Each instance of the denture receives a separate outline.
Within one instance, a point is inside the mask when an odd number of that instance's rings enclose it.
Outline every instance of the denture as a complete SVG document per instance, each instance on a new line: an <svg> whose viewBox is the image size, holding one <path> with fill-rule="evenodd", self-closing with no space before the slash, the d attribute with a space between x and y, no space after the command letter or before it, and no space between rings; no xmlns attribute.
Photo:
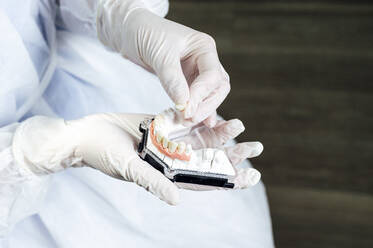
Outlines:
<svg viewBox="0 0 373 248"><path fill-rule="evenodd" d="M189 143L188 145L183 142L175 142L168 139L167 131L171 128L167 124L163 115L157 115L150 125L150 135L153 145L157 148L159 152L173 159L177 159L185 161L189 161L191 156L192 151L192 147Z"/></svg>
<svg viewBox="0 0 373 248"><path fill-rule="evenodd" d="M217 148L210 148L194 149L191 144L187 144L184 142L182 137L189 134L194 127L184 127L184 119L181 111L170 108L157 115L154 119L144 123L143 130L148 129L145 145L146 151L150 151L152 156L156 156L158 160L162 161L167 168L171 170L180 170L189 175L191 172L196 173L212 173L217 175L234 176L235 172L229 160L224 151ZM156 163L156 160L149 162L152 163Z"/></svg>
<svg viewBox="0 0 373 248"><path fill-rule="evenodd" d="M173 159L177 159L186 161L190 161L191 156L192 148L190 144L187 145L183 142L178 143L171 141L170 141L164 136L159 133L154 127L154 120L151 124L150 129L150 134L151 140L153 144L158 150L158 151L167 156Z"/></svg>

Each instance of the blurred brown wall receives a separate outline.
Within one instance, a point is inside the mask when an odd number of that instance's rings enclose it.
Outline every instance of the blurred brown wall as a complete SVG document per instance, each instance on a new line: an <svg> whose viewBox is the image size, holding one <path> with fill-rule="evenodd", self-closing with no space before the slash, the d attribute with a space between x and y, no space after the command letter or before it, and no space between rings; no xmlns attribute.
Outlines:
<svg viewBox="0 0 373 248"><path fill-rule="evenodd" d="M176 1L171 0L168 18L210 34L215 38L222 63L231 76L232 92L218 111L226 118L241 118L246 126L246 132L239 137L239 141L261 140L265 147L263 155L251 161L261 171L267 188L272 215L276 247L308 247L312 248L333 247L373 247L373 72L373 6L367 1L325 1L316 3L312 1Z"/></svg>

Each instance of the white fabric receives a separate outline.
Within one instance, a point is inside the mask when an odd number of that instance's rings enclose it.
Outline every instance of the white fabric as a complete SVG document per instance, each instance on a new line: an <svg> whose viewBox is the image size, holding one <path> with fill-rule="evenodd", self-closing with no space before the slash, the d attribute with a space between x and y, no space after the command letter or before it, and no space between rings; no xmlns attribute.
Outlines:
<svg viewBox="0 0 373 248"><path fill-rule="evenodd" d="M16 123L6 126L5 125L13 122L19 119L19 113L27 107L28 99L33 98L38 90L38 84L39 80L38 76L28 52L20 36L6 14L0 8L0 32L6 35L0 42L2 49L0 53L0 80L1 84L0 93L0 125L3 126L0 131L0 204L0 245L4 236L7 235L11 227L16 223L25 217L35 212L43 197L47 189L46 184L48 179L41 177L34 177L29 171L25 170L14 163L11 145L13 134L18 124ZM18 25L22 24L24 20L17 19ZM31 29L35 27L30 23Z"/></svg>
<svg viewBox="0 0 373 248"><path fill-rule="evenodd" d="M78 1L66 0L59 0L59 7L60 15L58 21L58 25L72 32L81 34L82 33L92 36L96 36L96 14L97 8L100 2L103 3L112 4L116 2L127 2L131 4L144 7L149 10L155 14L160 16L164 16L168 13L169 3L167 0L152 0L130 1L117 0L113 1L101 0L82 0Z"/></svg>
<svg viewBox="0 0 373 248"><path fill-rule="evenodd" d="M0 80L1 84L0 91L0 113L1 117L0 122L1 126L18 120L16 114L18 110L17 106L24 103L28 96L32 95L32 93L36 91L38 87L39 79L28 52L23 43L22 39L7 16L0 10L0 33L7 37L0 39L0 46L2 50L0 54Z"/></svg>
<svg viewBox="0 0 373 248"><path fill-rule="evenodd" d="M0 152L0 232L0 246L6 240L3 240L9 233L11 227L24 218L34 213L41 203L47 191L49 178L43 177L37 177L27 169L21 167L17 164L14 161L11 145L13 134L18 125L18 123L0 128L0 145L2 146Z"/></svg>
<svg viewBox="0 0 373 248"><path fill-rule="evenodd" d="M0 24L1 30L5 27L11 35L14 29L19 36L13 40L9 40L15 35L2 36L2 41L14 45L0 51L0 66L1 76L5 75L0 82L0 106L8 106L0 111L0 149L0 224L0 247L6 247L2 234L7 233L16 222L18 223L9 236L9 247L115 247L131 246L136 247L185 247L197 244L206 247L273 247L270 217L263 184L258 185L251 189L242 191L196 192L181 191L183 202L177 207L170 207L147 193L136 185L111 178L97 171L87 168L66 170L51 177L32 177L15 164L9 147L16 126L15 115L24 102L37 90L32 82L36 72L39 82L43 77L50 61L50 40L48 36L54 28L53 19L54 1L40 0L1 0L0 4L1 16ZM57 34L58 48L58 64L50 83L41 96L21 120L36 114L61 117L65 119L75 119L91 113L112 111L158 113L172 104L155 76L115 54L108 52L94 39L74 34L66 27L61 26ZM9 51L17 55L22 49L27 51L29 55L23 54L22 59L12 60L2 55ZM13 176L19 179L15 184L2 183ZM28 56L33 63L29 70L21 64L26 62ZM26 73L21 81L11 81L17 74ZM4 67L13 61L10 72L4 75ZM19 222L19 220L35 212L37 208L38 213ZM75 25L85 25L84 21L76 19ZM4 94L3 89L12 89ZM45 201L41 200L46 193ZM157 93L156 101L153 94Z"/></svg>

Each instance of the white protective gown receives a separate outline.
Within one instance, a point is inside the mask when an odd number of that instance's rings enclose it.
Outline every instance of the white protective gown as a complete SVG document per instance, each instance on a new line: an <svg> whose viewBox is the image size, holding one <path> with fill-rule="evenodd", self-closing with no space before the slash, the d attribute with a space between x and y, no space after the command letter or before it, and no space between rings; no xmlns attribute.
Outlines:
<svg viewBox="0 0 373 248"><path fill-rule="evenodd" d="M90 168L70 169L50 176L36 177L23 171L14 163L11 148L12 136L19 122L36 114L73 119L97 112L113 112L158 113L172 105L156 77L129 61L104 49L95 36L95 7L92 1L59 0L59 5L51 0L0 0L0 247L188 247L249 247L262 248L273 247L271 224L264 186L260 183L254 187L246 190L197 192L182 190L182 203L176 207L167 205L135 184L114 179ZM159 15L166 15L169 2L147 0L148 7Z"/></svg>

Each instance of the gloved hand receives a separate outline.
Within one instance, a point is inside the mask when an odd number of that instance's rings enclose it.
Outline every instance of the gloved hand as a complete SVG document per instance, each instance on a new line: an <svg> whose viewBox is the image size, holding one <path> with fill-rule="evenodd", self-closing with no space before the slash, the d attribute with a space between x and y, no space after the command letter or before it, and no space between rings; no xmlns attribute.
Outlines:
<svg viewBox="0 0 373 248"><path fill-rule="evenodd" d="M151 166L137 156L137 149L141 136L138 128L141 121L152 116L140 114L97 114L85 117L81 119L70 121L39 116L33 117L23 122L17 129L14 135L12 147L15 161L18 165L36 175L49 174L71 167L89 166L110 176L138 184L168 203L174 205L179 202L179 193L176 185ZM241 133L244 129L242 124L238 119L229 121L222 121L215 127L211 129L206 127L197 129L183 138L185 142L192 144L194 149L205 147L217 147ZM242 143L226 149L226 153L233 164L237 164L245 158L259 155L262 150L261 143ZM258 180L256 170L252 169L239 170L235 180L236 188L244 188L255 184ZM184 185L180 187L198 190L211 189L207 187Z"/></svg>
<svg viewBox="0 0 373 248"><path fill-rule="evenodd" d="M230 90L229 76L220 63L213 38L206 34L160 17L147 10L145 5L141 1L131 0L106 0L99 3L97 18L97 26L98 36L103 44L118 52L130 60L155 73L159 78L165 90L176 105L177 109L181 110L185 109L185 118L189 119L196 123L203 121L212 128L216 123L216 109L223 101Z"/></svg>
<svg viewBox="0 0 373 248"><path fill-rule="evenodd" d="M17 164L37 175L53 173L71 167L89 166L110 176L138 184L168 203L175 206L179 201L179 193L177 187L168 179L140 158L137 154L137 146L140 140L139 123L148 115L136 114L98 114L71 121L65 121L61 119L50 118L39 116L33 117L25 121L17 128L13 140L13 154Z"/></svg>
<svg viewBox="0 0 373 248"><path fill-rule="evenodd" d="M171 140L177 143L183 142L191 146L193 150L198 150L206 148L211 148L224 150L236 173L233 179L235 189L241 189L256 185L259 181L261 176L260 172L253 168L238 168L238 165L245 159L255 157L261 154L263 150L263 145L259 142L245 142L233 145L234 146L223 146L228 142L232 140L245 130L243 123L238 119L233 119L228 121L222 120L218 121L216 125L212 128L202 125L201 123L188 128L183 125L186 120L184 120L180 112L171 108L164 111L155 117L157 132L161 138L165 136L174 138ZM179 187L187 189L197 190L228 189L224 188L194 184L177 183Z"/></svg>
<svg viewBox="0 0 373 248"><path fill-rule="evenodd" d="M228 121L222 120L218 121L215 127L211 128L205 126L201 126L198 128L194 128L193 131L181 139L184 142L192 145L193 149L214 148L219 148L224 150L227 156L234 167L236 175L233 181L235 185L233 189L243 189L257 184L261 177L260 172L253 168L237 168L236 166L240 164L244 159L251 158L258 156L263 152L263 145L259 142L246 142L240 143L227 147L223 147L224 144L235 138L245 130L244 125L239 119L233 119ZM193 184L177 183L179 187L191 190L205 190L228 189L218 187Z"/></svg>

